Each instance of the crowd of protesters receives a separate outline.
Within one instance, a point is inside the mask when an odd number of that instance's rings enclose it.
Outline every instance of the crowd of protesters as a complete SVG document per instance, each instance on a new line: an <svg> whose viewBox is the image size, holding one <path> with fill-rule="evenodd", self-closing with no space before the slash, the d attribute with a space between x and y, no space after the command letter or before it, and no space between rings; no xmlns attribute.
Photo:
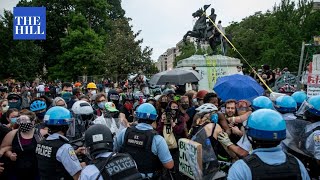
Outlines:
<svg viewBox="0 0 320 180"><path fill-rule="evenodd" d="M1 120L0 139L1 146L0 153L1 158L0 171L1 179L48 179L52 175L52 179L70 178L83 179L114 177L121 179L130 176L129 170L133 173L140 172L134 179L144 178L155 179L169 174L172 179L182 179L187 177L179 172L179 150L178 141L182 138L194 139L203 131L217 158L211 162L204 163L204 176L221 171L229 173L229 179L247 179L267 176L271 172L277 172L277 165L286 164L286 154L279 144L287 137L281 133L287 130L275 122L282 123L289 119L296 119L297 103L303 104L292 96L281 96L272 102L267 96L261 96L252 101L229 99L223 103L217 94L203 90L196 91L192 90L182 93L174 86L166 86L158 91L146 91L141 77L141 84L137 86L127 81L116 84L107 82L101 83L67 83L21 83L7 82L1 85L0 116ZM134 161L136 165L125 168L129 174L109 173L104 172L103 168L99 171L84 161L79 161L81 155L89 156L91 161L103 157L113 162L120 158ZM315 170L307 171L301 161L289 158L291 166L281 167L289 178L298 176L302 179L309 179L308 173L315 177ZM254 169L248 159L251 153L256 153L263 168L267 164L274 167L267 173L260 169L255 173L250 174ZM312 145L309 149L316 163L319 163L319 130L315 129L313 134L315 138ZM312 108L308 110L310 117L306 116L306 121L316 122L319 120L320 104L319 96L314 98L318 98ZM285 72L272 72L267 66L263 66L262 77L266 82L273 83L275 78ZM84 145L73 147L66 142L54 141L58 138L76 140L85 138ZM61 124L60 119L54 116L66 115L63 119L73 119L73 135L69 134L70 123ZM93 124L104 124L108 127L98 137L99 128ZM219 161L235 163L229 171L229 166L220 166ZM119 154L113 159L112 151L132 155L123 157ZM276 137L269 137L268 130ZM54 157L45 154L52 151ZM277 156L278 160L273 160L271 156ZM267 118L278 117L274 121ZM97 129L89 131L91 126ZM316 100L310 100L311 105ZM105 135L108 141L103 140ZM256 121L255 125L249 124ZM90 174L91 170L96 173ZM98 147L100 140L102 144ZM98 163L96 167L102 165Z"/></svg>

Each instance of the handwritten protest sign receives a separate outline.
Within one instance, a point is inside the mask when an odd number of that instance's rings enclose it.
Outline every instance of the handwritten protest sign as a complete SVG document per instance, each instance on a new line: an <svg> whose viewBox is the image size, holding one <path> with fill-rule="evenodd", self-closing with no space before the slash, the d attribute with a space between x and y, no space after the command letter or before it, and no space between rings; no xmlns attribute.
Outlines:
<svg viewBox="0 0 320 180"><path fill-rule="evenodd" d="M195 176L191 168L201 170L202 172L202 145L198 143L191 140L185 138L181 138L178 143L179 145L179 171L186 175L187 176L193 179L197 179L199 178L195 178Z"/></svg>

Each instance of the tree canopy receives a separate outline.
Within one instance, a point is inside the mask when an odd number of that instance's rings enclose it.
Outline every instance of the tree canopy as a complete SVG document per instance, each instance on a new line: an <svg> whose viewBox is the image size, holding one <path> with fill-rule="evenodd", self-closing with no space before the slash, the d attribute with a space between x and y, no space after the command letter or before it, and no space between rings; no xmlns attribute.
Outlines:
<svg viewBox="0 0 320 180"><path fill-rule="evenodd" d="M273 68L279 67L281 68L288 67L290 71L297 71L301 52L301 45L303 41L308 42L312 41L313 36L320 36L320 11L316 11L312 9L312 1L306 0L299 0L297 3L293 0L282 0L279 4L274 6L273 9L264 13L258 12L250 16L245 18L240 22L232 22L231 25L226 28L226 33L232 35L232 42L239 51L248 61L252 66L260 66L264 64L268 64ZM187 43L182 49L182 56L187 54L194 53L194 51ZM229 47L227 56L235 57L241 59L239 55ZM181 57L177 57L177 61L181 59Z"/></svg>

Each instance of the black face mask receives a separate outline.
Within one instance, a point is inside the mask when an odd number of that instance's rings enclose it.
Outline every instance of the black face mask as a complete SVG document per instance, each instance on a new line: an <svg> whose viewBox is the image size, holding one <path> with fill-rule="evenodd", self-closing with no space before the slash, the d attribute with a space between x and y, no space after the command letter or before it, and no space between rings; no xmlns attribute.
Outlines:
<svg viewBox="0 0 320 180"><path fill-rule="evenodd" d="M172 117L176 117L178 112L178 109L171 109L171 113Z"/></svg>
<svg viewBox="0 0 320 180"><path fill-rule="evenodd" d="M168 104L167 102L161 102L161 107L162 109L166 109L166 108Z"/></svg>
<svg viewBox="0 0 320 180"><path fill-rule="evenodd" d="M46 112L40 112L42 113L37 113L36 115L39 120L43 120Z"/></svg>
<svg viewBox="0 0 320 180"><path fill-rule="evenodd" d="M187 109L189 108L189 104L181 104L181 107L186 110Z"/></svg>

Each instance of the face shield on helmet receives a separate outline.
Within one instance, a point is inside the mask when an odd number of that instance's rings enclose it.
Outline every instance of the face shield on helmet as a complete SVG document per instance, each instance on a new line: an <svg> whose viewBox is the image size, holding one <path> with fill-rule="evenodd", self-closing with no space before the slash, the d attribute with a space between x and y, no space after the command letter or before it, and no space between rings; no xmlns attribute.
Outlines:
<svg viewBox="0 0 320 180"><path fill-rule="evenodd" d="M74 114L74 117L79 120L82 121L90 121L94 119L93 110L92 106L87 102L85 101L80 101L82 100L78 101L77 101L73 104L72 109L71 109Z"/></svg>
<svg viewBox="0 0 320 180"><path fill-rule="evenodd" d="M312 105L305 100L304 102L303 100L303 102L300 106L296 113L296 115L303 116L306 111L313 107Z"/></svg>
<svg viewBox="0 0 320 180"><path fill-rule="evenodd" d="M71 112L67 109L63 107L56 106L51 108L46 112L44 119L44 123L48 126L53 127L65 126L69 128L68 129L66 132L66 136L69 137L75 137L75 122L74 118L72 118Z"/></svg>
<svg viewBox="0 0 320 180"><path fill-rule="evenodd" d="M152 105L148 103L144 103L138 107L135 113L135 116L139 119L149 120L154 121L157 119L157 112L153 105Z"/></svg>
<svg viewBox="0 0 320 180"><path fill-rule="evenodd" d="M304 101L297 112L298 115L302 115L308 111L308 113L307 113L310 117L314 117L317 120L320 115L320 95L318 95L316 96L311 97L306 101Z"/></svg>

